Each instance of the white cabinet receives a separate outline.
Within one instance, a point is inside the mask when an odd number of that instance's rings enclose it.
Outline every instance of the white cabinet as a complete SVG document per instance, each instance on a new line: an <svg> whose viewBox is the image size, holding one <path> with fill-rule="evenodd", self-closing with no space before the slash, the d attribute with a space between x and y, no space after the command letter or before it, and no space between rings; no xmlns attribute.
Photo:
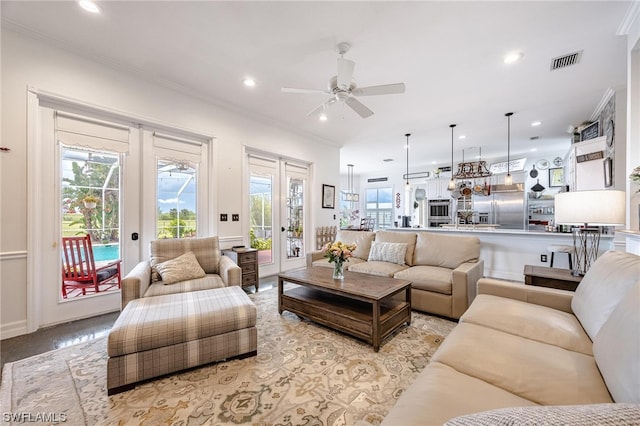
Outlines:
<svg viewBox="0 0 640 426"><path fill-rule="evenodd" d="M438 179L431 180L427 182L427 199L442 198L450 198L450 193L447 189L449 181L448 179L440 178Z"/></svg>
<svg viewBox="0 0 640 426"><path fill-rule="evenodd" d="M593 190L605 189L604 166L604 152L606 149L606 137L603 136L573 144L573 167L574 191ZM598 155L602 152L602 156Z"/></svg>

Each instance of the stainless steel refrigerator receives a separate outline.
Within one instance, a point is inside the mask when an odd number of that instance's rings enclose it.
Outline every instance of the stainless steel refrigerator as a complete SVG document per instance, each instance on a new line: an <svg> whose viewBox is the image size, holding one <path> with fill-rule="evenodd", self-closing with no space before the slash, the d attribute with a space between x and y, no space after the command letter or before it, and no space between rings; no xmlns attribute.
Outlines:
<svg viewBox="0 0 640 426"><path fill-rule="evenodd" d="M526 229L525 224L525 196L524 189L522 184L514 184L512 185L493 185L491 188L491 194L487 196L479 195L473 195L473 209L477 216L476 223L483 224L492 224L499 225L498 229L518 229L522 230Z"/></svg>

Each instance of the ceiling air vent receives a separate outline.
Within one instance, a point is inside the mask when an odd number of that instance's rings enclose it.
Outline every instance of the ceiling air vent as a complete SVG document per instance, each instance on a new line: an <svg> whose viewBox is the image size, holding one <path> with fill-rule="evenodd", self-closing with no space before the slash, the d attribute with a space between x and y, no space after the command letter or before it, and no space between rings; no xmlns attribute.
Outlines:
<svg viewBox="0 0 640 426"><path fill-rule="evenodd" d="M552 59L551 64L551 71L555 70L578 64L581 58L582 50L577 52L576 52L565 55Z"/></svg>

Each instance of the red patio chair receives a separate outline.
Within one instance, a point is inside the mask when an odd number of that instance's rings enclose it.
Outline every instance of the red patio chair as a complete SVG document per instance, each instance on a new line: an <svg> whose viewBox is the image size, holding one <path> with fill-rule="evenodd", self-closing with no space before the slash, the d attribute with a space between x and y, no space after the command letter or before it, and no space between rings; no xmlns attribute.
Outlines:
<svg viewBox="0 0 640 426"><path fill-rule="evenodd" d="M67 299L67 289L81 289L83 295L86 295L87 289L99 292L101 284L112 283L120 288L121 284L121 260L115 260L96 268L90 235L86 235L81 237L62 237L62 290L63 298Z"/></svg>

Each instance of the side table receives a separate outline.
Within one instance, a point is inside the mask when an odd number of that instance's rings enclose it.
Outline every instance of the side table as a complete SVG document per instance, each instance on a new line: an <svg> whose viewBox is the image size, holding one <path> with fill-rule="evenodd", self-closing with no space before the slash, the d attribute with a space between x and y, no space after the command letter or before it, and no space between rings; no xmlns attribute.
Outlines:
<svg viewBox="0 0 640 426"><path fill-rule="evenodd" d="M253 285L255 286L255 290L258 291L259 286L258 271L258 250L251 248L238 248L236 249L228 249L222 250L222 254L231 258L242 270L242 287Z"/></svg>
<svg viewBox="0 0 640 426"><path fill-rule="evenodd" d="M573 276L571 270L530 265L525 265L524 270L525 285L532 285L571 291L575 291L581 281L582 276Z"/></svg>

